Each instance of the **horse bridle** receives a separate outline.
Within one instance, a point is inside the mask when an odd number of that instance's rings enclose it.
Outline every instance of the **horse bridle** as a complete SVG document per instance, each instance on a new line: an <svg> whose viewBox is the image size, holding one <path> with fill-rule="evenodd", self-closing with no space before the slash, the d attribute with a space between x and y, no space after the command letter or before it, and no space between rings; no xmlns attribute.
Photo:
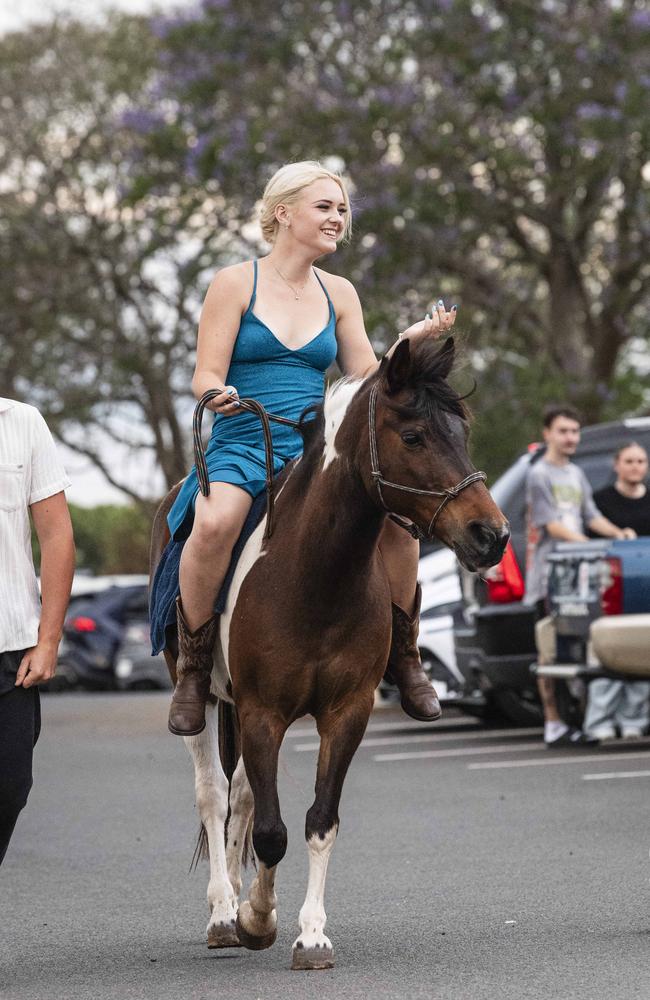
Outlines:
<svg viewBox="0 0 650 1000"><path fill-rule="evenodd" d="M379 385L376 381L370 390L369 405L369 439L371 475L376 485L381 505L391 519L418 540L429 540L438 518L448 503L455 498L467 487L476 482L486 481L487 477L483 472L473 472L455 486L442 491L424 490L398 484L385 480L380 471L376 432L376 405ZM442 501L433 516L426 533L416 525L392 512L383 498L382 486L414 494L441 497ZM273 482L273 450L269 420L299 429L299 422L268 412L256 399L240 398L239 403L242 410L255 414L261 421L265 446L267 509L266 538L270 538L273 528L274 501ZM193 422L193 438L196 470L201 493L207 497L210 492L209 475L201 441L201 426L203 413L207 402L226 391L220 388L206 391L195 406Z"/></svg>
<svg viewBox="0 0 650 1000"><path fill-rule="evenodd" d="M420 489L399 484L386 480L380 471L376 429L376 409L379 383L375 382L370 390L369 405L369 440L371 475L376 486L380 502L390 519L406 530L415 538L421 541L430 540L437 520L445 507L467 487L477 482L485 482L487 478L485 472L479 471L470 474L453 487L440 491ZM416 525L394 513L385 502L381 486L418 495L442 497L442 501L436 510L430 522L426 533Z"/></svg>

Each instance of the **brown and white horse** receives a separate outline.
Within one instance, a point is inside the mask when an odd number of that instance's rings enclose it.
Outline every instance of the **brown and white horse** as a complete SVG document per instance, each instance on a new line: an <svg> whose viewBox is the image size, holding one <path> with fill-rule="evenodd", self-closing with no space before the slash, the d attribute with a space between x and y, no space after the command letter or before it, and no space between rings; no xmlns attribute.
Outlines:
<svg viewBox="0 0 650 1000"><path fill-rule="evenodd" d="M276 499L274 533L266 540L264 520L248 540L234 575L214 657L212 688L222 710L208 704L206 730L185 740L194 760L197 803L207 838L210 860L208 945L215 948L240 944L256 950L272 945L277 931L275 873L288 844L277 793L278 754L287 729L296 719L310 713L316 720L320 740L315 799L305 818L310 869L307 892L299 917L300 933L293 946L293 968L325 968L333 966L332 944L324 933L326 918L323 901L327 865L339 825L338 807L345 775L365 730L373 706L374 692L386 668L391 638L391 598L378 544L388 510L416 525L424 535L434 534L454 550L463 564L473 570L499 561L509 535L507 523L471 463L466 448L468 427L466 407L446 380L453 364L454 348L451 338L441 346L427 339L412 345L406 339L366 381L341 381L329 390L317 419L304 423L305 452L284 478ZM241 743L240 760L224 770L224 742L233 750L232 738L219 729L225 702L234 704ZM242 858L251 823L258 868L246 901L239 904ZM165 542L166 501L157 515L152 551L159 554Z"/></svg>

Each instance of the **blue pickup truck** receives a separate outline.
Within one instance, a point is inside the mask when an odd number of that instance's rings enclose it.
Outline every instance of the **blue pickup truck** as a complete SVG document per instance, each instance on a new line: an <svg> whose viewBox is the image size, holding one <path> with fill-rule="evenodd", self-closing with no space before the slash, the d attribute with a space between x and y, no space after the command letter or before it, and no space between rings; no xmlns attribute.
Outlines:
<svg viewBox="0 0 650 1000"><path fill-rule="evenodd" d="M538 674L563 678L626 677L630 679L650 679L650 536L633 540L615 541L602 539L577 543L559 543L550 558L549 599L557 637L556 663L537 669Z"/></svg>

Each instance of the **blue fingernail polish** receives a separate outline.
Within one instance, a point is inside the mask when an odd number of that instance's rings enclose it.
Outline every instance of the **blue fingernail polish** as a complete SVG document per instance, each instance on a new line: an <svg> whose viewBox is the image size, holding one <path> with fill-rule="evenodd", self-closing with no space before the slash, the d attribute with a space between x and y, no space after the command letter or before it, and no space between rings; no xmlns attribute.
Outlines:
<svg viewBox="0 0 650 1000"><path fill-rule="evenodd" d="M428 312L425 316L425 320L427 320L431 318L429 313Z"/></svg>
<svg viewBox="0 0 650 1000"><path fill-rule="evenodd" d="M441 306L444 304L442 299L439 299L438 301L438 305Z"/></svg>
<svg viewBox="0 0 650 1000"><path fill-rule="evenodd" d="M452 307L452 311L457 311L458 307L458 305L454 304Z"/></svg>

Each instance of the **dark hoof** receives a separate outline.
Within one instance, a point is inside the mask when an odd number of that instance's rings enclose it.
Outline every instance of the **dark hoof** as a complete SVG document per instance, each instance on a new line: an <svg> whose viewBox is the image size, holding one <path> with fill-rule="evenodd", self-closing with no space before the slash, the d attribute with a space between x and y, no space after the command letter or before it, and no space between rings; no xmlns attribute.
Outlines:
<svg viewBox="0 0 650 1000"><path fill-rule="evenodd" d="M265 935L258 937L250 934L243 926L240 921L238 915L236 923L236 932L240 945L250 950L263 950L271 947L275 942L277 935L277 928Z"/></svg>
<svg viewBox="0 0 650 1000"><path fill-rule="evenodd" d="M298 945L293 947L292 963L291 968L295 971L312 971L330 969L334 967L334 955L332 947L322 946L318 946L307 948Z"/></svg>
<svg viewBox="0 0 650 1000"><path fill-rule="evenodd" d="M235 921L234 920L228 923L222 923L215 925L210 925L207 934L207 944L209 949L218 949L223 948L242 947L237 933Z"/></svg>

